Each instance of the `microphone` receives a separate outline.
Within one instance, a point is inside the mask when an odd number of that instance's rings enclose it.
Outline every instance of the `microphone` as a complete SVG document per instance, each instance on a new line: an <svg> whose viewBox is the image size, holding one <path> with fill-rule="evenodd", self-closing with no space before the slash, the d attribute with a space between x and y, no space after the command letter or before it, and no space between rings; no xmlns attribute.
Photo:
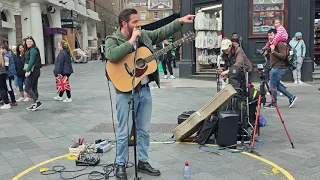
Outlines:
<svg viewBox="0 0 320 180"><path fill-rule="evenodd" d="M137 36L136 41L137 43L139 40L140 36ZM141 27L137 27L136 30L141 31Z"/></svg>

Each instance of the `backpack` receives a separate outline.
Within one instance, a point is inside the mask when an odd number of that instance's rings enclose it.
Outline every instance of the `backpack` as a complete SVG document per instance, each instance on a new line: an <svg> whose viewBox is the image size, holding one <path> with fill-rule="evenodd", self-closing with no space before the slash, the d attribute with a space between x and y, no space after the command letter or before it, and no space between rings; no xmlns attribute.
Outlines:
<svg viewBox="0 0 320 180"><path fill-rule="evenodd" d="M289 44L290 43L284 43L286 47L286 57L285 62L287 66L291 71L296 69L297 65L296 59L297 61L296 55L296 51L295 49L300 42L300 40L296 46L292 48Z"/></svg>

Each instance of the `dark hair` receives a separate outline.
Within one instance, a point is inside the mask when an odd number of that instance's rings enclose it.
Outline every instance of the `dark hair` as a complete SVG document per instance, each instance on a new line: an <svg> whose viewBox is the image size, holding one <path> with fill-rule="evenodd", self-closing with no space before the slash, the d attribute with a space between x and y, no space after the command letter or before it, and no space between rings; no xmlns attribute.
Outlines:
<svg viewBox="0 0 320 180"><path fill-rule="evenodd" d="M28 40L32 40L33 42L33 46L31 47L36 47L36 44L34 38L31 36L29 36L24 39ZM25 44L25 50L30 48L27 47L27 44Z"/></svg>
<svg viewBox="0 0 320 180"><path fill-rule="evenodd" d="M232 36L236 34L239 34L235 32L234 33L233 31Z"/></svg>
<svg viewBox="0 0 320 180"><path fill-rule="evenodd" d="M138 13L136 9L124 9L124 10L120 12L118 19L118 20L120 27L122 27L122 23L123 21L127 23L130 21L130 16L133 14L138 14Z"/></svg>
<svg viewBox="0 0 320 180"><path fill-rule="evenodd" d="M22 45L24 44L18 44L16 50L17 57L18 56L20 56L20 51L19 50L20 46L23 46L23 48L26 48Z"/></svg>
<svg viewBox="0 0 320 180"><path fill-rule="evenodd" d="M2 44L1 47L1 49L6 49L4 50L9 51L9 46L6 44Z"/></svg>
<svg viewBox="0 0 320 180"><path fill-rule="evenodd" d="M272 28L273 29L269 29L268 32L268 34L272 33L276 34L277 32L277 30Z"/></svg>

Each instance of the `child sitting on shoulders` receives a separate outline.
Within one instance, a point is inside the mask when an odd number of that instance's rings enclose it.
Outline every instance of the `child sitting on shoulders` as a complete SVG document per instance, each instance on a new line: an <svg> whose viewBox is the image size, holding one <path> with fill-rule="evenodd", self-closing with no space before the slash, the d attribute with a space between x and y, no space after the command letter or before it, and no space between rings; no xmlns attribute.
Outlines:
<svg viewBox="0 0 320 180"><path fill-rule="evenodd" d="M273 46L272 48L276 47L277 46L279 42L286 42L288 39L288 34L286 30L281 23L282 22L278 19L275 19L274 22L274 26L277 31L277 34L276 34L274 39L272 41L268 41L268 43L266 45L262 50L264 51L268 48L272 46Z"/></svg>

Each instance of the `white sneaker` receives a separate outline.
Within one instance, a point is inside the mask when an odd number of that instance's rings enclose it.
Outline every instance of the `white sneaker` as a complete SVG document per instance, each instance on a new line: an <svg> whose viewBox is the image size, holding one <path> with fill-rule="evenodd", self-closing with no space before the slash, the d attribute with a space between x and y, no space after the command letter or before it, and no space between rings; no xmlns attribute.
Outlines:
<svg viewBox="0 0 320 180"><path fill-rule="evenodd" d="M31 100L31 98L27 97L22 101L27 102Z"/></svg>
<svg viewBox="0 0 320 180"><path fill-rule="evenodd" d="M298 84L298 81L294 81L294 84Z"/></svg>
<svg viewBox="0 0 320 180"><path fill-rule="evenodd" d="M53 98L55 99L53 100L62 101L63 99L63 98L59 96L57 96Z"/></svg>
<svg viewBox="0 0 320 180"><path fill-rule="evenodd" d="M300 84L304 84L303 83L301 80L297 82Z"/></svg>
<svg viewBox="0 0 320 180"><path fill-rule="evenodd" d="M11 109L11 105L9 104L4 104L4 105L0 107L0 109L4 110Z"/></svg>
<svg viewBox="0 0 320 180"><path fill-rule="evenodd" d="M283 96L283 93L281 93L278 95Z"/></svg>
<svg viewBox="0 0 320 180"><path fill-rule="evenodd" d="M171 79L175 79L175 76L171 75L170 76Z"/></svg>
<svg viewBox="0 0 320 180"><path fill-rule="evenodd" d="M167 79L169 77L166 75L164 75L164 79Z"/></svg>
<svg viewBox="0 0 320 180"><path fill-rule="evenodd" d="M66 98L66 99L62 101L66 103L71 103L72 101L72 99L70 98Z"/></svg>
<svg viewBox="0 0 320 180"><path fill-rule="evenodd" d="M25 99L22 97L21 97L17 99L16 102L21 102Z"/></svg>

